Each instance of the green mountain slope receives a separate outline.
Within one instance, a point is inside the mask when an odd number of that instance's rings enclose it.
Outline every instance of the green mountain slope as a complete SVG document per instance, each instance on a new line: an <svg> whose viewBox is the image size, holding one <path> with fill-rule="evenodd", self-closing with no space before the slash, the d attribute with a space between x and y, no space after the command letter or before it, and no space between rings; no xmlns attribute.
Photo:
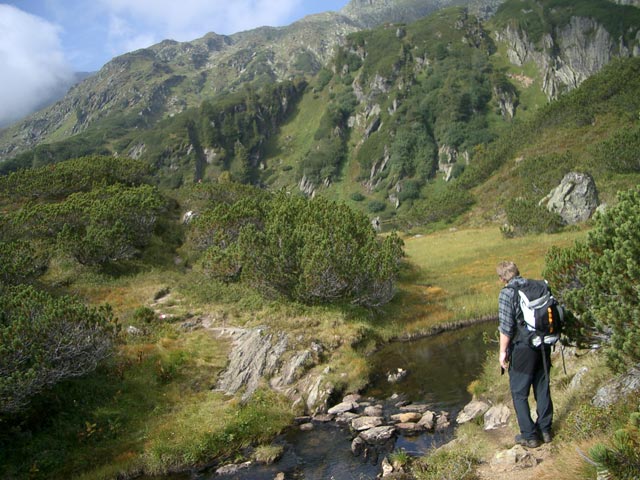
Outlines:
<svg viewBox="0 0 640 480"><path fill-rule="evenodd" d="M340 12L311 16L284 28L263 28L226 37L212 34L186 44L170 41L114 59L94 77L77 86L65 100L21 125L1 132L2 172L96 153L129 156L151 163L157 183L172 188L198 181L230 177L241 182L340 199L390 225L404 229L452 221L477 203L484 219L502 218L503 207L483 200L481 186L506 161L505 155L531 157L534 165L552 150L558 155L551 162L558 171L588 166L584 158L590 139L579 144L539 136L529 140L527 152L506 146L513 138L530 137L530 126L520 124L549 114L547 103L577 88L614 59L640 55L640 9L602 0L525 2L509 0L487 22L472 13L488 12L500 2L461 2L471 8L439 9L458 2L405 0L353 1ZM599 122L598 142L614 142L626 122L614 112ZM606 174L593 168L606 198L612 198L617 184L625 184L611 168ZM586 126L569 123L553 130L556 136L575 137ZM401 21L364 31L361 26L381 23L390 19ZM555 179L544 182L545 189L554 187ZM406 21L437 10L419 21ZM38 145L15 155L29 143ZM632 89L635 78L624 78Z"/></svg>

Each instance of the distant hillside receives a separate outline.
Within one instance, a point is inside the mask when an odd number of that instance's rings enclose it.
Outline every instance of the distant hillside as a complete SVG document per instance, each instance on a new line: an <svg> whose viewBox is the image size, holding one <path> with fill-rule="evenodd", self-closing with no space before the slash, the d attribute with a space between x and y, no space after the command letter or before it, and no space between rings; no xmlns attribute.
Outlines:
<svg viewBox="0 0 640 480"><path fill-rule="evenodd" d="M264 84L316 73L331 57L334 47L342 42L349 33L390 21L411 22L439 8L459 4L495 5L496 0L394 0L377 0L365 3L354 1L341 12L330 12L309 16L286 27L264 27L227 36L210 33L191 42L164 41L154 46L117 57L105 65L96 75L72 89L63 100L0 133L0 161L11 158L20 152L44 142L55 142L85 131L103 121L129 128L147 128L161 119L170 117L221 93L233 91L245 84Z"/></svg>
<svg viewBox="0 0 640 480"><path fill-rule="evenodd" d="M626 113L622 115L617 102L591 93L575 94L586 103L571 106L579 122L556 123L566 112L554 110L582 86L616 58L631 58L640 56L640 9L604 0L519 0L474 2L399 0L353 1L340 12L310 16L287 27L258 29L229 36L212 34L185 44L169 41L113 59L96 75L73 88L64 100L0 134L1 171L46 164L90 154L125 155L151 163L157 183L168 188L227 177L246 183L339 199L388 225L405 229L446 224L468 211L476 212L467 221L497 221L504 217L504 202L519 193L508 185L521 185L520 173L506 167L513 158L523 158L533 173L542 159L557 173L535 188L538 200L557 184L560 171L579 167L594 172L606 198L612 198L617 186L627 185L636 172L622 172L614 162L599 171L604 149L614 149L618 136L635 135ZM633 91L638 76L632 76L634 61L607 72ZM589 129L588 122L597 122L595 133L577 145L573 140ZM470 7L440 9L459 2ZM602 105L607 114L591 110L594 105ZM496 9L494 16L485 21L483 15ZM547 131L545 121L557 127ZM362 26L383 24L370 30Z"/></svg>

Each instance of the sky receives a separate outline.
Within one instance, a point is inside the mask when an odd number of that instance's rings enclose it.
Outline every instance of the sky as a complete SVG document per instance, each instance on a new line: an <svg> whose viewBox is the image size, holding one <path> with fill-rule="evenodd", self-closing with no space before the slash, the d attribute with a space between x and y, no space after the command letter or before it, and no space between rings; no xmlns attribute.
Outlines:
<svg viewBox="0 0 640 480"><path fill-rule="evenodd" d="M0 2L0 126L10 123L33 111L72 78L74 72L89 72L98 70L113 57L169 39L180 41L194 40L209 32L229 34L262 26L280 26L287 25L309 14L342 9L349 0L23 0Z"/></svg>

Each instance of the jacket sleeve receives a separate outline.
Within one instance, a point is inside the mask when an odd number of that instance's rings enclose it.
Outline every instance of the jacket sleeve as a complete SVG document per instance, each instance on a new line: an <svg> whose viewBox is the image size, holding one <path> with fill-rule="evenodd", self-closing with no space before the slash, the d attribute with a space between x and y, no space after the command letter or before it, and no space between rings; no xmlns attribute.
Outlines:
<svg viewBox="0 0 640 480"><path fill-rule="evenodd" d="M499 331L508 337L513 338L515 333L515 315L513 298L515 293L513 289L504 287L499 294L498 304Z"/></svg>

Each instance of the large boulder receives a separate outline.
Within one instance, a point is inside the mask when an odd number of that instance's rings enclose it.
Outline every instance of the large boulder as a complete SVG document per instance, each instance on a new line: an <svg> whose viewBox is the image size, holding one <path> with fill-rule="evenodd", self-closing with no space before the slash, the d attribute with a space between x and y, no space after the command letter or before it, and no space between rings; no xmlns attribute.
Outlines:
<svg viewBox="0 0 640 480"><path fill-rule="evenodd" d="M570 225L586 221L592 216L599 204L597 191L595 183L592 177L586 173L570 172L565 175L560 184L545 197L541 200L540 204L545 206L549 211L558 213L566 224Z"/></svg>

